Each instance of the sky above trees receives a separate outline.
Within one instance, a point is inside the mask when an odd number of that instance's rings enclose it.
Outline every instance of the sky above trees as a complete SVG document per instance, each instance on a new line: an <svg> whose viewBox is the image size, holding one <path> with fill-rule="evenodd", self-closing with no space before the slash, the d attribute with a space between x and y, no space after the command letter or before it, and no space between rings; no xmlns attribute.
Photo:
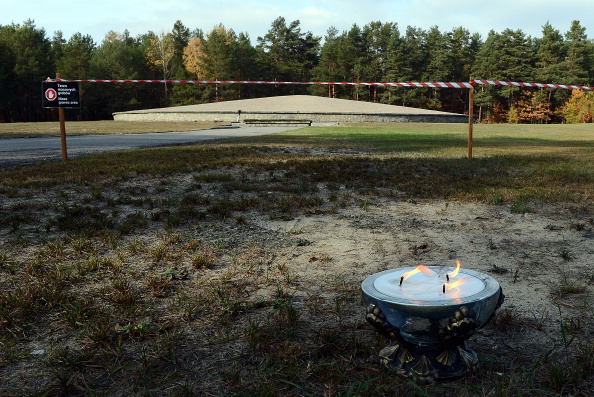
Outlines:
<svg viewBox="0 0 594 397"><path fill-rule="evenodd" d="M0 25L7 25L33 19L37 27L43 27L50 36L59 29L66 38L77 32L92 36L95 42L100 42L109 31L120 33L127 29L133 37L151 31L157 33L170 30L176 20L180 20L187 26L207 31L220 24L237 32L247 33L254 44L258 37L266 34L272 21L281 14L292 20L300 20L302 31L311 31L314 35L323 37L331 26L340 32L349 30L353 24L363 26L374 21L395 22L404 30L408 25L426 29L437 26L443 31L461 26L485 38L491 29L500 32L507 28L523 30L527 35L538 36L547 22L564 32L570 28L572 20L580 20L583 26L590 31L594 30L594 3L590 0L500 0L496 2L479 2L471 0L376 0L369 2L358 0L303 0L289 1L267 0L220 0L216 1L206 0L191 1L179 0L128 0L124 1L106 0L63 0L54 4L43 0L0 0L2 11L0 15Z"/></svg>

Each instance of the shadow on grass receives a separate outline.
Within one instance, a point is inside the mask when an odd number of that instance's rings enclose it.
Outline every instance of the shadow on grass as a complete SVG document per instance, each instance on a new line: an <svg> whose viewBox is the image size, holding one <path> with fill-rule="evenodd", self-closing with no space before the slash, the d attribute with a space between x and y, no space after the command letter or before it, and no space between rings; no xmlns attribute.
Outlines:
<svg viewBox="0 0 594 397"><path fill-rule="evenodd" d="M359 190L382 189L420 198L451 198L490 201L495 194L505 200L517 199L550 202L593 200L586 192L594 190L594 170L589 149L591 143L562 141L563 150L547 141L539 143L539 150L518 150L519 145L531 146L533 140L520 139L511 142L515 148L508 154L499 153L488 157L465 158L448 156L447 149L459 146L461 141L454 139L437 142L426 135L425 139L403 140L398 152L333 152L330 144L319 145L327 149L322 152L311 151L311 145L296 145L300 137L283 137L281 147L269 144L276 139L270 136L257 146L252 144L178 146L112 153L75 160L68 163L48 163L1 172L0 187L42 187L64 182L84 182L122 180L144 175L155 177L175 174L227 169L237 167L263 172L284 172L284 179L293 179L295 183L332 183ZM428 151L438 146L440 156L407 154L403 151L421 152L426 138ZM491 137L492 146L501 141ZM556 150L542 149L549 144ZM488 149L491 154L498 150Z"/></svg>
<svg viewBox="0 0 594 397"><path fill-rule="evenodd" d="M330 133L326 132L308 134L296 132L230 140L224 141L230 143L255 143L265 145L291 145L333 148L345 148L395 152L428 152L439 156L457 152L463 157L468 143L467 132L442 133L413 132L409 133L395 132L394 133L369 131L368 133L353 133L345 129L346 133L334 132ZM487 151L482 155L491 155L490 150L497 149L507 149L512 150L541 148L545 149L557 148L594 149L594 134L591 140L567 139L558 134L556 138L552 137L524 136L516 136L512 134L498 135L491 133L474 132L473 143L476 148Z"/></svg>
<svg viewBox="0 0 594 397"><path fill-rule="evenodd" d="M435 158L354 158L316 159L295 163L293 172L299 173L311 182L338 183L357 190L392 189L410 196L421 198L448 198L492 201L494 195L498 195L504 200L528 200L552 202L571 201L581 201L586 193L586 189L594 187L594 177L591 171L568 163L565 159L554 156L543 156L528 158L521 156L499 156L490 158L471 159Z"/></svg>

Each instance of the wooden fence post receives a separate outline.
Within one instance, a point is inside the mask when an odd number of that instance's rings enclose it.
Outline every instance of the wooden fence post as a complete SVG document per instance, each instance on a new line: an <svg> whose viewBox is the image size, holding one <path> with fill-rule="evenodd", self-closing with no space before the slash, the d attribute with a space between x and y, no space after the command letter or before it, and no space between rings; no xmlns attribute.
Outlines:
<svg viewBox="0 0 594 397"><path fill-rule="evenodd" d="M66 139L65 120L65 113L64 108L60 107L58 109L60 129L61 142L62 158L63 161L67 161L68 159ZM56 78L57 80L61 78L61 77L60 73L56 73Z"/></svg>

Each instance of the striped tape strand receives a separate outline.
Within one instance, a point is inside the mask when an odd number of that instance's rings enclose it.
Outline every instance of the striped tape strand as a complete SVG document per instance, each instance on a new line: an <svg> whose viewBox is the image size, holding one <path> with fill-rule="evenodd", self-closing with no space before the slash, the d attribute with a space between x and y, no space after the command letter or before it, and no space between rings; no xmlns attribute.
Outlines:
<svg viewBox="0 0 594 397"><path fill-rule="evenodd" d="M473 80L474 84L484 85L507 86L525 87L540 88L548 88L567 89L590 90L594 90L594 87L575 85L554 84L542 83L513 82L507 81L478 80Z"/></svg>
<svg viewBox="0 0 594 397"><path fill-rule="evenodd" d="M469 82L300 82L278 81L240 81L202 80L149 80L127 79L82 79L78 80L56 79L49 81L70 82L111 83L149 83L190 84L257 84L280 85L335 85L358 86L408 87L419 88L470 88L477 85L512 86L519 87L546 88L568 89L589 90L594 90L594 87L575 85L540 83L517 82L505 81L481 80L473 80Z"/></svg>
<svg viewBox="0 0 594 397"><path fill-rule="evenodd" d="M408 87L429 88L470 88L472 83L464 82L379 82L375 83L363 82L299 82L277 81L232 81L210 80L153 80L109 79L82 79L76 80L56 79L53 81L66 82L80 82L103 83L167 83L174 84L178 83L187 84L258 84L281 85L339 85L362 86Z"/></svg>

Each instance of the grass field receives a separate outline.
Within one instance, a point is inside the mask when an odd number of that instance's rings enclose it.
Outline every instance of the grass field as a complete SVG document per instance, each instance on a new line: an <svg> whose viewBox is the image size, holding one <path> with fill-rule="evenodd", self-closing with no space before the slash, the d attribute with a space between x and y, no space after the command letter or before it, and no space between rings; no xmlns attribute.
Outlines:
<svg viewBox="0 0 594 397"><path fill-rule="evenodd" d="M557 203L564 202L589 204L592 200L594 165L592 159L594 148L594 127L588 124L574 125L480 125L475 127L473 159L467 159L467 134L465 126L457 124L368 124L343 127L310 128L274 135L194 146L177 146L93 157L66 164L57 163L3 172L4 185L21 186L41 181L45 183L67 182L142 174L168 174L193 171L197 167L235 166L277 164L279 158L303 168L315 167L317 179L340 180L347 184L377 188L392 184L412 195L427 198L450 198L488 201L497 200L528 200ZM364 154L355 158L351 156L311 157L279 150L280 148L303 147L330 150L362 150ZM119 122L113 132L119 131L121 127ZM270 154L261 158L262 151Z"/></svg>
<svg viewBox="0 0 594 397"><path fill-rule="evenodd" d="M369 329L361 313L359 272L364 263L340 271L333 266L339 261L308 240L298 225L305 219L348 220L361 233L384 232L381 216L369 223L371 211L395 203L437 202L442 209L455 202L491 206L520 217L551 207L572 215L562 226L590 244L594 235L594 127L590 125L476 125L473 160L466 158L466 126L434 124L365 124L295 130L282 134L122 152L0 170L0 395L68 395L407 396L585 396L594 391L594 313L591 293L594 283L592 271L576 280L566 275L551 294L552 312L521 315L511 309L502 312L488 333L499 336L499 348L481 354L482 372L445 385L421 386L386 373L373 358L386 342ZM516 352L504 345L548 327L550 332L528 352ZM567 266L586 260L571 247L554 254ZM85 131L122 131L111 122L81 125ZM306 274L314 268L323 276L325 292ZM268 222L297 225L288 232L264 227ZM294 261L299 250L308 250L302 273ZM31 135L39 126L23 126L18 134ZM493 242L487 250L499 254Z"/></svg>

